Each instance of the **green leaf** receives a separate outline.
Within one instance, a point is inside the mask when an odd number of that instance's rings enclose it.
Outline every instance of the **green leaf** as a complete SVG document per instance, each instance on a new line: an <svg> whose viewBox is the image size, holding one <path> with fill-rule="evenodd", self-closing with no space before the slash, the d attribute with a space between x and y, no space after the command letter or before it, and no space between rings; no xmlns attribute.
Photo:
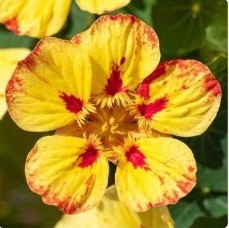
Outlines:
<svg viewBox="0 0 229 228"><path fill-rule="evenodd" d="M227 200L227 196L225 195L221 195L223 196L219 196L212 198L208 198L204 199L203 203L206 210L210 213L212 217L216 218L221 216L227 214L227 207L228 209Z"/></svg>
<svg viewBox="0 0 229 228"><path fill-rule="evenodd" d="M151 16L152 12L152 5L155 4L156 0L140 0L142 1L136 0L132 0L128 6L120 10L120 12L132 14L139 18L149 25L150 26L152 26L152 20Z"/></svg>
<svg viewBox="0 0 229 228"><path fill-rule="evenodd" d="M173 57L175 56L179 57L188 53L200 47L202 43L205 38L205 31L206 27L210 24L214 16L217 11L218 1L220 0L213 0L209 1L203 0L192 0L188 1L178 0L171 1L165 0L160 0L157 4L153 6L152 16L153 24L154 28L158 34L161 46L162 57L167 58Z"/></svg>
<svg viewBox="0 0 229 228"><path fill-rule="evenodd" d="M30 132L26 132L20 129L11 119L7 113L3 119L0 123L0 157L1 163L0 170L3 174L3 181L6 181L3 188L9 188L13 186L17 183L17 184L24 180L24 164L26 156L33 146L38 138L45 134L38 134ZM6 179L14 179L14 182L8 181Z"/></svg>
<svg viewBox="0 0 229 228"><path fill-rule="evenodd" d="M220 168L216 169L210 168L200 164L198 164L197 179L197 186L201 187L202 188L208 188L213 191L222 192L227 192L227 137L226 137L221 141L220 145L223 151L223 158L222 165Z"/></svg>
<svg viewBox="0 0 229 228"><path fill-rule="evenodd" d="M227 52L227 36L228 30L227 21L227 15L228 11L227 7L228 3L225 1L219 1L219 7L214 19L213 23L207 27L206 32L206 39L204 45L205 46L206 46L210 49L215 51L226 52Z"/></svg>
<svg viewBox="0 0 229 228"><path fill-rule="evenodd" d="M90 14L84 11L80 10L74 0L72 3L72 4L70 12L66 23L64 28L57 34L55 36L60 38L67 39L71 39L74 35L79 33L87 29L94 20L95 19L95 15Z"/></svg>
<svg viewBox="0 0 229 228"><path fill-rule="evenodd" d="M24 47L32 49L34 47L38 40L36 39L25 36L19 36L6 29L3 25L0 25L0 48L11 48L20 47Z"/></svg>
<svg viewBox="0 0 229 228"><path fill-rule="evenodd" d="M185 200L180 200L178 203L172 206L169 206L169 207L172 217L175 221L175 228L186 228L190 227L190 226L196 218L206 215L204 213L199 206L196 201L189 202L185 202Z"/></svg>
<svg viewBox="0 0 229 228"><path fill-rule="evenodd" d="M53 227L60 215L59 209L47 205L43 203L41 197L32 192L29 188L25 180L24 167L27 155L38 139L45 134L38 133L26 132L20 129L11 119L7 113L0 123L0 159L1 163L0 168L0 193L1 197L0 204L0 226L5 227L36 227Z"/></svg>
<svg viewBox="0 0 229 228"><path fill-rule="evenodd" d="M205 217L201 217L196 220L192 225L191 228L225 228L227 225L227 215L224 215L224 216L217 218Z"/></svg>

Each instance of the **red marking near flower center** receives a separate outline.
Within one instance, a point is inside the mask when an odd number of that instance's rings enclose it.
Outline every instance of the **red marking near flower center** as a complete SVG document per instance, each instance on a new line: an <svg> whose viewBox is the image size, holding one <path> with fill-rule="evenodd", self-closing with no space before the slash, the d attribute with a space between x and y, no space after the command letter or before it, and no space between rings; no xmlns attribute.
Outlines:
<svg viewBox="0 0 229 228"><path fill-rule="evenodd" d="M92 145L89 145L89 146L86 151L87 152L85 152L79 156L81 157L79 158L82 158L81 163L80 161L79 167L84 168L85 168L92 165L95 161L96 163L97 157L98 159L99 154L98 150Z"/></svg>
<svg viewBox="0 0 229 228"><path fill-rule="evenodd" d="M73 95L67 95L66 93L62 92L61 91L59 96L65 103L66 109L71 112L76 114L77 113L81 111L82 111L83 105L83 101L81 99L77 98Z"/></svg>
<svg viewBox="0 0 229 228"><path fill-rule="evenodd" d="M145 160L146 159L145 155L141 153L139 149L138 150L137 146L132 146L126 153L126 157L128 161L132 163L135 169L138 168L145 168L143 169L147 170L151 169L147 166L147 164Z"/></svg>
<svg viewBox="0 0 229 228"><path fill-rule="evenodd" d="M122 87L123 83L121 77L121 72L118 65L114 65L112 69L112 71L109 78L108 78L106 87L105 88L105 92L110 95L113 96L117 93L121 91L122 91Z"/></svg>
<svg viewBox="0 0 229 228"><path fill-rule="evenodd" d="M7 28L11 30L13 32L17 34L20 34L18 22L16 16L15 18L7 20L3 22Z"/></svg>
<svg viewBox="0 0 229 228"><path fill-rule="evenodd" d="M145 104L137 105L137 108L141 115L145 117L147 119L151 119L155 114L159 112L165 108L168 101L168 99L164 97L165 98L160 98L155 100L154 102L149 104Z"/></svg>

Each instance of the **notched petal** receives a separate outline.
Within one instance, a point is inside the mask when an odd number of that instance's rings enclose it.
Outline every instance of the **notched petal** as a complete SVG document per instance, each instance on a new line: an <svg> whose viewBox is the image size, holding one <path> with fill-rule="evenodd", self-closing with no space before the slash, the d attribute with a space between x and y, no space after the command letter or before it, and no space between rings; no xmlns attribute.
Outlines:
<svg viewBox="0 0 229 228"><path fill-rule="evenodd" d="M73 37L72 42L86 50L90 57L91 61L94 80L92 82L92 87L93 95L97 96L97 102L103 106L107 105L111 107L114 103L123 105L132 103L132 93L137 87L139 83L155 69L160 59L159 42L156 34L153 29L137 18L132 15L127 15L119 14L115 16L103 16L96 20L88 30Z"/></svg>
<svg viewBox="0 0 229 228"><path fill-rule="evenodd" d="M108 162L101 154L100 146L93 140L66 136L48 136L39 140L35 146L28 155L26 163L25 171L27 182L31 190L41 195L44 202L48 204L56 206L66 214L78 213L90 209L98 204L104 193L106 188L108 175Z"/></svg>
<svg viewBox="0 0 229 228"><path fill-rule="evenodd" d="M83 123L85 116L94 111L93 106L88 102L91 90L91 66L88 56L71 42L54 38L43 38L37 45L29 56L19 63L12 77L7 86L6 95L10 115L21 128L31 131L47 131L56 129L72 123L76 120L79 125Z"/></svg>
<svg viewBox="0 0 229 228"><path fill-rule="evenodd" d="M157 138L141 138L136 140L128 138L127 139L123 147L116 148L123 155L119 161L115 179L117 190L120 200L124 202L129 207L139 212L148 210L153 207L162 206L175 203L182 197L183 197L189 193L195 185L196 181L196 164L191 150L183 143L176 139L165 137Z"/></svg>
<svg viewBox="0 0 229 228"><path fill-rule="evenodd" d="M135 112L136 118L139 119L139 125L142 126L146 123L152 128L163 133L187 137L201 134L207 129L214 119L220 106L221 94L221 89L219 83L208 68L203 64L194 60L171 60L160 64L154 72L145 79L143 81L140 85L137 92ZM162 104L162 100L167 101Z"/></svg>

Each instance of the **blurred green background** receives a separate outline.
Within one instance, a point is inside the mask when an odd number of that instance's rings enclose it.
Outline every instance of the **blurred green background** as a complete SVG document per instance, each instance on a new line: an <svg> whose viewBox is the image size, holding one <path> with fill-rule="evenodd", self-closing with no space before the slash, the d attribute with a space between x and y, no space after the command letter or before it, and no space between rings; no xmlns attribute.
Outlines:
<svg viewBox="0 0 229 228"><path fill-rule="evenodd" d="M190 138L182 138L181 140L189 145L193 152L198 164L197 185L189 195L182 199L175 205L168 206L175 221L175 227L183 228L193 227L219 228L227 226L227 189L228 185L227 178L227 103L227 71L227 20L228 6L226 1L221 0L133 0L127 7L112 13L130 13L140 18L153 27L159 36L162 60L177 58L191 58L201 61L209 67L220 82L223 92L223 98L217 117L209 129L201 136ZM39 138L50 133L45 134L26 132L20 129L10 118L7 113L0 123L0 225L4 228L11 227L15 228L28 227L48 228L53 226L61 216L61 212L55 207L45 205L39 196L30 191L25 181L24 172L24 165L27 154ZM73 1L67 22L63 30L54 36L69 39L75 34L85 30L98 17L81 11ZM27 47L32 49L38 40L23 36L17 36L6 30L4 26L0 26L0 48L13 47Z"/></svg>

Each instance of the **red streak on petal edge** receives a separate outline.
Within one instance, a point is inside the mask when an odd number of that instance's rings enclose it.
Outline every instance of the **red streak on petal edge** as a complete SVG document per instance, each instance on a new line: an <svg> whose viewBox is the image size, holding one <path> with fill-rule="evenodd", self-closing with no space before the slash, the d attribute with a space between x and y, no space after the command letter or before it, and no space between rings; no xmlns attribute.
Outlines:
<svg viewBox="0 0 229 228"><path fill-rule="evenodd" d="M110 76L107 81L107 85L105 86L105 90L106 94L113 96L117 93L121 91L122 91L122 87L123 83L121 77L121 72L118 65L114 65L111 72Z"/></svg>
<svg viewBox="0 0 229 228"><path fill-rule="evenodd" d="M221 94L221 90L220 86L218 82L215 78L212 77L212 75L206 75L205 80L205 90L207 91L211 91L213 96L219 96L217 95Z"/></svg>
<svg viewBox="0 0 229 228"><path fill-rule="evenodd" d="M127 15L117 14L119 15L111 16L109 18L110 20L115 21L120 21L121 25L122 24L124 20L131 22L129 23L134 23L138 20L135 16L131 15Z"/></svg>
<svg viewBox="0 0 229 228"><path fill-rule="evenodd" d="M80 155L81 160L82 159L79 165L79 167L84 168L85 168L92 165L92 164L96 162L99 155L99 153L98 151L93 145L89 145L89 146L86 151L85 153L84 151L84 153Z"/></svg>
<svg viewBox="0 0 229 228"><path fill-rule="evenodd" d="M165 108L168 101L168 99L164 97L165 98L160 98L155 100L153 103L147 104L143 104L137 105L137 108L141 115L145 117L147 119L151 119L155 114L159 112Z"/></svg>
<svg viewBox="0 0 229 228"><path fill-rule="evenodd" d="M79 44L82 42L81 37L79 34L75 36L74 37L72 40L74 43Z"/></svg>
<svg viewBox="0 0 229 228"><path fill-rule="evenodd" d="M64 102L67 110L71 112L76 114L77 113L81 111L82 111L83 105L83 101L81 99L77 98L73 95L67 95L66 93L62 92L61 91L59 96Z"/></svg>
<svg viewBox="0 0 229 228"><path fill-rule="evenodd" d="M149 87L152 82L156 79L162 76L163 75L165 75L166 71L166 65L164 63L160 63L162 64L159 64L157 68L147 77L143 80L138 89L137 94L146 99L149 97Z"/></svg>
<svg viewBox="0 0 229 228"><path fill-rule="evenodd" d="M160 63L162 64L159 64L155 70L147 77L144 79L142 83L145 84L149 84L156 79L160 77L166 73L166 64L164 63Z"/></svg>
<svg viewBox="0 0 229 228"><path fill-rule="evenodd" d="M28 67L30 69L36 65L35 58L34 60L34 56L35 55L31 54L27 56L21 63L25 64L27 68Z"/></svg>
<svg viewBox="0 0 229 228"><path fill-rule="evenodd" d="M11 30L13 32L17 34L20 34L18 22L16 16L15 18L7 20L3 22L7 28Z"/></svg>
<svg viewBox="0 0 229 228"><path fill-rule="evenodd" d="M135 169L140 168L142 168L146 170L150 170L150 169L147 165L146 161L144 160L146 159L145 155L141 153L139 149L138 150L137 146L132 146L126 153L126 157L128 161L132 163Z"/></svg>

